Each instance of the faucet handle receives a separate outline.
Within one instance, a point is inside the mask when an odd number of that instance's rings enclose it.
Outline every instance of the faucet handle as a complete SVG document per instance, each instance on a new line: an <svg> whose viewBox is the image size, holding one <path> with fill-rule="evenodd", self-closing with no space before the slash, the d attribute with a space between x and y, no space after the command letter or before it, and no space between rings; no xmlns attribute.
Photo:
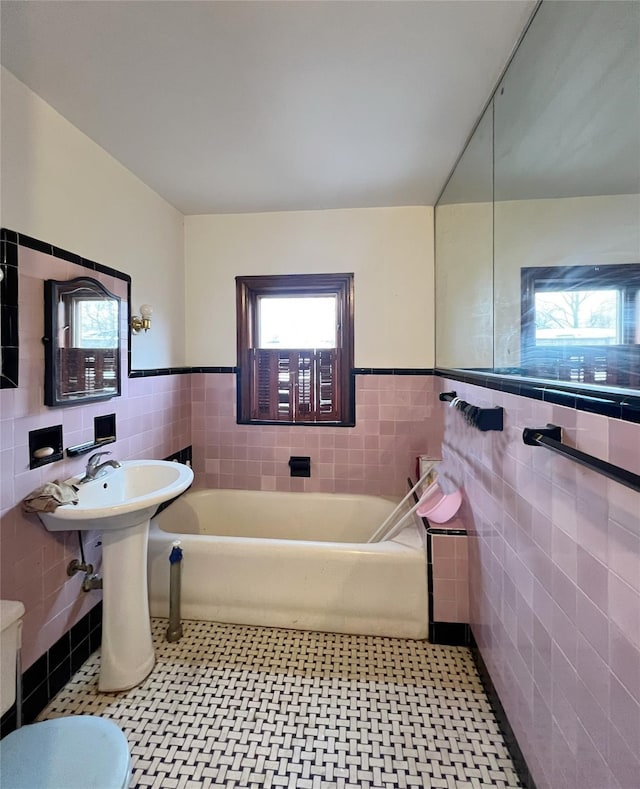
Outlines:
<svg viewBox="0 0 640 789"><path fill-rule="evenodd" d="M112 453L109 451L100 451L95 453L88 458L87 465L88 466L96 465L100 460L101 456L109 455Z"/></svg>

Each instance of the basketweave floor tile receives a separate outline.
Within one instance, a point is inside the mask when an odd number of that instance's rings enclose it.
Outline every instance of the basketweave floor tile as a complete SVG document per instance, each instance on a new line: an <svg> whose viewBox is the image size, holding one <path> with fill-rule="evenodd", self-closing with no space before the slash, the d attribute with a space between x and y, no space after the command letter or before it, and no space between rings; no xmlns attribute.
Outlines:
<svg viewBox="0 0 640 789"><path fill-rule="evenodd" d="M184 638L172 645L164 640L167 620L152 620L157 662L152 674L137 688L118 694L98 693L99 652L94 653L40 715L40 719L76 714L102 715L115 721L126 734L132 755L133 771L131 786L141 789L278 789L410 789L415 786L430 789L500 789L521 786L468 649L433 645L419 641L251 627L192 621L184 622Z"/></svg>

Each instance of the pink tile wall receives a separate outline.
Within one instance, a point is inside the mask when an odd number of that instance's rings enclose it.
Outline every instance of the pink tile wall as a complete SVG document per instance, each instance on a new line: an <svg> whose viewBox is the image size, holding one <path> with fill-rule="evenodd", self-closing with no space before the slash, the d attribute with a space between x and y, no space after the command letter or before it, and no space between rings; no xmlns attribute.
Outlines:
<svg viewBox="0 0 640 789"><path fill-rule="evenodd" d="M446 535L436 534L431 537L431 550L433 581L433 618L435 622L448 622L469 623L468 563L467 535Z"/></svg>
<svg viewBox="0 0 640 789"><path fill-rule="evenodd" d="M640 766L640 495L542 448L523 445L522 427L561 424L567 443L640 474L640 426L458 382L441 381L443 390L454 388L461 397L477 405L505 407L505 431L500 433L481 433L467 425L459 412L446 407L443 453L447 467L466 493L460 516L469 531L470 621L474 634L538 788L561 789L631 789L639 786Z"/></svg>
<svg viewBox="0 0 640 789"><path fill-rule="evenodd" d="M43 279L67 279L77 276L94 276L123 298L123 315L126 315L126 283L41 253L21 247L19 255L20 385L16 390L0 390L0 595L5 599L19 599L25 603L23 662L25 669L42 654L98 601L100 592L83 593L80 588L82 577L67 578L66 571L67 562L79 556L77 534L73 532L54 534L47 532L34 515L23 516L18 505L24 496L43 482L67 478L83 471L87 456L57 462L29 471L28 434L30 430L62 423L65 447L93 440L93 416L116 412L118 441L108 447L117 459L144 457L162 458L191 443L190 375L127 379L126 358L123 354L122 396L98 404L50 409L43 405L44 358L41 340L44 332ZM98 535L90 532L85 538L87 560L99 566L100 550L96 546ZM134 342L145 342L142 336L134 338ZM126 316L123 325L126 337Z"/></svg>
<svg viewBox="0 0 640 789"><path fill-rule="evenodd" d="M415 478L415 459L418 454L439 454L441 439L441 420L435 398L433 376L394 375L361 375L356 377L356 424L354 428L236 425L236 383L234 374L197 374L192 376L192 414L194 465L199 485L218 488L336 492L382 495L400 495L406 492L408 474ZM312 474L308 479L290 477L287 463L291 455L310 455Z"/></svg>

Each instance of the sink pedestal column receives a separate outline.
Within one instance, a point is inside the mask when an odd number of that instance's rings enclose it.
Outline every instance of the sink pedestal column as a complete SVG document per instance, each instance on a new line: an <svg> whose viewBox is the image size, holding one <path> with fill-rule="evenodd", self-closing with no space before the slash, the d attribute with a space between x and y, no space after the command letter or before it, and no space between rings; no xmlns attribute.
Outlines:
<svg viewBox="0 0 640 789"><path fill-rule="evenodd" d="M103 618L101 652L101 664L98 690L104 692L114 692L128 689L142 682L154 667L155 657L151 634L147 580L147 550L149 522L148 517L137 525L123 529L105 530L102 534Z"/></svg>

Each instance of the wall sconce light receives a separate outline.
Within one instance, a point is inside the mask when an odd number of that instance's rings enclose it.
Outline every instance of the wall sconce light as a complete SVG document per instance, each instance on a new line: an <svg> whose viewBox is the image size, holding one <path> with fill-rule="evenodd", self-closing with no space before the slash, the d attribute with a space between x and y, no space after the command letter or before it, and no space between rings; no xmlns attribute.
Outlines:
<svg viewBox="0 0 640 789"><path fill-rule="evenodd" d="M137 315L132 315L131 320L131 328L133 332L137 334L142 330L146 332L151 328L151 321L150 319L153 312L151 305L147 304L142 304L140 308L141 317Z"/></svg>

